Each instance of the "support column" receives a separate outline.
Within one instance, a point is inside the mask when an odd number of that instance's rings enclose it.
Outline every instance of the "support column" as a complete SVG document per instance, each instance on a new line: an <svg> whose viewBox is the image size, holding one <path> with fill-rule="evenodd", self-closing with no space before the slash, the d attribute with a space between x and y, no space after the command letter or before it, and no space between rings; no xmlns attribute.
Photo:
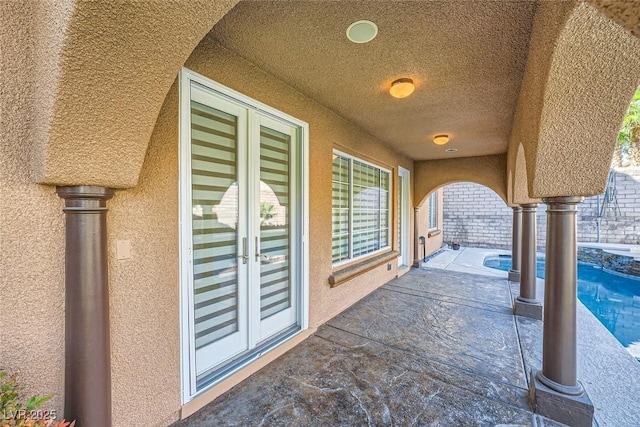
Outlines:
<svg viewBox="0 0 640 427"><path fill-rule="evenodd" d="M542 370L531 375L530 388L530 400L534 409L538 413L571 426L591 426L593 417L593 406L583 387L577 380L577 344L576 321L577 289L577 224L576 220L577 206L583 199L582 197L555 197L542 199L547 205L547 238L545 282Z"/></svg>
<svg viewBox="0 0 640 427"><path fill-rule="evenodd" d="M57 194L65 200L64 210L66 219L65 276L65 404L64 415L66 420L76 420L79 426L111 427L111 383L108 272L106 215L107 211L106 203L113 195L113 189L93 186L57 187Z"/></svg>
<svg viewBox="0 0 640 427"><path fill-rule="evenodd" d="M521 262L520 293L515 302L514 307L514 314L531 318L542 320L542 305L536 296L537 269L536 216L537 204L525 204L520 206L522 207L522 221Z"/></svg>
<svg viewBox="0 0 640 427"><path fill-rule="evenodd" d="M513 207L512 243L512 266L508 274L508 281L520 282L521 253L521 244L522 222L522 208L518 206Z"/></svg>

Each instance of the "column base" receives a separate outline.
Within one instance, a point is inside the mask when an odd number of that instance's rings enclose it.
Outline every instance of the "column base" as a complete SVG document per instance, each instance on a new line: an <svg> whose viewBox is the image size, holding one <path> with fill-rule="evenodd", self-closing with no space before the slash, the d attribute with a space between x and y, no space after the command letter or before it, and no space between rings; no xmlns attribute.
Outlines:
<svg viewBox="0 0 640 427"><path fill-rule="evenodd" d="M423 260L421 259L414 259L412 265L412 267L417 268L421 267Z"/></svg>
<svg viewBox="0 0 640 427"><path fill-rule="evenodd" d="M520 271L516 270L509 270L508 275L508 280L514 282L520 282L521 275Z"/></svg>
<svg viewBox="0 0 640 427"><path fill-rule="evenodd" d="M516 315L530 318L538 320L542 320L543 316L543 307L540 302L535 300L531 302L521 300L519 296L514 302L513 313Z"/></svg>
<svg viewBox="0 0 640 427"><path fill-rule="evenodd" d="M593 421L594 407L587 394L584 390L578 395L565 394L552 389L541 382L537 376L542 373L532 371L530 374L529 391L529 403L531 408L535 413L565 424L572 427L593 426Z"/></svg>

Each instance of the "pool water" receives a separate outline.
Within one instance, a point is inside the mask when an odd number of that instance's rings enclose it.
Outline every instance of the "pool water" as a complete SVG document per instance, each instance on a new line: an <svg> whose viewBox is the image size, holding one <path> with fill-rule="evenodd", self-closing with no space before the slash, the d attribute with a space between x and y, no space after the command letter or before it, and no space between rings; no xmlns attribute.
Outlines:
<svg viewBox="0 0 640 427"><path fill-rule="evenodd" d="M577 293L580 300L635 358L640 361L640 279L628 276L611 273L592 264L578 263ZM484 265L491 268L507 271L511 268L511 256L493 256L485 258ZM538 258L537 269L537 277L544 278L544 258Z"/></svg>

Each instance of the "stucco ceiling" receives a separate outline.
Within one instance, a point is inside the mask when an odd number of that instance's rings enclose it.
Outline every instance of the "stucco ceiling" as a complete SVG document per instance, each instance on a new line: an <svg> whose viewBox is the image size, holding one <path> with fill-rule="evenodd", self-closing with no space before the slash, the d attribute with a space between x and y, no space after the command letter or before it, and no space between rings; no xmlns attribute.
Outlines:
<svg viewBox="0 0 640 427"><path fill-rule="evenodd" d="M535 1L509 1L242 1L213 28L211 36L228 48L412 158L418 160L498 154L506 152L514 113L527 56ZM350 23L362 19L374 20L379 29L378 37L366 44L354 44L344 35ZM395 99L387 93L392 81L402 77L411 77L416 84L416 91L407 99ZM433 135L447 133L452 139L446 146L437 146L432 141ZM446 153L444 148L458 148L457 153Z"/></svg>

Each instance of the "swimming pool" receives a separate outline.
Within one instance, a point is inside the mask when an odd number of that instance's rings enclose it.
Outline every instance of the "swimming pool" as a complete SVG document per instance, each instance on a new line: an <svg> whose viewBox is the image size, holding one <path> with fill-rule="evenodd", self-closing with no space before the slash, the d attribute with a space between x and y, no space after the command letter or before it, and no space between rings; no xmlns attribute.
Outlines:
<svg viewBox="0 0 640 427"><path fill-rule="evenodd" d="M635 358L640 361L640 279L615 273L611 273L592 264L578 263L577 293L580 300ZM511 268L511 256L491 256L484 259L484 266L506 271ZM538 278L544 278L544 258L538 258L537 273Z"/></svg>

